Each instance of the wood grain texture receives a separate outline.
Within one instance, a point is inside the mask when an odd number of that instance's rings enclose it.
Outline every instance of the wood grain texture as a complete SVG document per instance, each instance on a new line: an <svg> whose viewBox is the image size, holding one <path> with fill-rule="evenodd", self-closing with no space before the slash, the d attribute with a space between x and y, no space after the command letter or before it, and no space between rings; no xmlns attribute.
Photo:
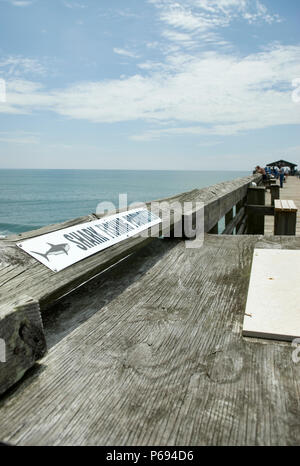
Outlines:
<svg viewBox="0 0 300 466"><path fill-rule="evenodd" d="M271 216L269 215L274 215L274 206L270 205L247 205L246 208L248 215L258 214L261 215L266 215Z"/></svg>
<svg viewBox="0 0 300 466"><path fill-rule="evenodd" d="M297 209L296 235L300 236L300 179L295 176L288 176L286 183L283 184L283 188L280 191L280 199L285 200L292 199L296 205ZM265 219L265 235L274 235L274 217L267 216ZM266 195L266 202L268 205L271 201L271 197L268 192Z"/></svg>
<svg viewBox="0 0 300 466"><path fill-rule="evenodd" d="M284 200L286 199L278 200L275 200L275 211L278 211L297 212L297 207L294 202L295 201L289 200Z"/></svg>
<svg viewBox="0 0 300 466"><path fill-rule="evenodd" d="M253 213L247 212L248 221L247 228L247 234L264 234L264 213ZM258 187L249 187L247 194L247 205L265 205L265 195L266 191L265 187L262 186Z"/></svg>
<svg viewBox="0 0 300 466"><path fill-rule="evenodd" d="M44 355L46 351L46 342L38 302L29 297L24 296L14 303L7 304L0 306L0 337L4 343L5 347L5 361L0 361L0 394L3 393L16 382L21 379L25 372L34 365L36 361Z"/></svg>
<svg viewBox="0 0 300 466"><path fill-rule="evenodd" d="M11 302L24 293L28 294L38 300L42 311L54 301L125 257L150 242L153 238L144 236L134 237L110 247L75 264L57 273L53 272L16 246L16 242L62 228L93 220L97 218L94 214L89 216L54 225L30 232L0 240L0 303ZM211 227L217 223L238 201L246 195L248 186L253 180L258 181L262 176L254 175L215 185L208 188L192 190L160 201L168 202L172 204L178 202L193 202L193 216L198 208L196 202L205 202L205 231L209 231ZM166 232L157 230L157 236ZM162 213L167 208L162 206ZM174 227L174 218L172 222Z"/></svg>
<svg viewBox="0 0 300 466"><path fill-rule="evenodd" d="M278 184L275 184L270 187L271 203L271 205L274 206L275 200L281 199L280 198L280 188Z"/></svg>
<svg viewBox="0 0 300 466"><path fill-rule="evenodd" d="M299 286L300 266L300 250L286 250L254 249L251 273L243 326L243 335L274 339L275 340L293 341L296 338L300 338Z"/></svg>
<svg viewBox="0 0 300 466"><path fill-rule="evenodd" d="M234 229L240 223L243 218L245 214L245 208L241 208L238 212L236 216L229 221L222 233L223 234L227 235L228 234L232 234Z"/></svg>
<svg viewBox="0 0 300 466"><path fill-rule="evenodd" d="M254 247L300 249L300 237L222 236L207 235L204 245L201 249L186 249L183 241L154 239L149 245L64 298L43 316L49 352L22 382L0 400L0 441L20 445L295 445L300 443L300 364L292 363L292 346L283 343L243 338L241 334L253 251Z"/></svg>

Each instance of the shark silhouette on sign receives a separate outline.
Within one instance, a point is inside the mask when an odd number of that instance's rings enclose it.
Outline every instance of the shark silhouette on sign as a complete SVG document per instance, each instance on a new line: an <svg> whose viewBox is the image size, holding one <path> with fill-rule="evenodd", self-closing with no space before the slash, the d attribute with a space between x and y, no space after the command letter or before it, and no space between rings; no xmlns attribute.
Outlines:
<svg viewBox="0 0 300 466"><path fill-rule="evenodd" d="M70 245L66 243L63 243L55 245L50 243L47 243L50 247L46 253L42 253L34 251L30 251L33 253L39 255L43 257L49 262L49 260L48 256L51 255L55 255L64 254L68 255L68 252L70 248Z"/></svg>

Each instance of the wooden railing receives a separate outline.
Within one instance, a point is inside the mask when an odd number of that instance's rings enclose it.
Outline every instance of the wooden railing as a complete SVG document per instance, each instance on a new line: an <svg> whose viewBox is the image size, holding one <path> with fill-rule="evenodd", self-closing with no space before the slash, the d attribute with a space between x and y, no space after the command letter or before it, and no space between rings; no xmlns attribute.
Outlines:
<svg viewBox="0 0 300 466"><path fill-rule="evenodd" d="M57 273L54 272L17 247L15 243L37 236L97 219L100 215L90 214L90 215L58 224L44 227L40 229L8 237L0 241L0 339L4 339L7 343L7 362L1 366L0 377L0 393L5 391L14 383L22 377L23 373L35 363L46 351L46 345L40 312L61 297L129 255L153 240L153 236L140 236L132 237L86 258ZM163 217L167 209L171 210L177 204L191 203L192 207L188 215L191 216L192 223L196 221L198 209L204 209L204 233L217 233L219 221L225 216L225 228L222 234L232 234L235 229L238 234L244 233L247 222L247 212L246 203L248 190L252 182L259 184L261 180L261 175L253 175L201 189L197 189L155 202L162 206L158 213ZM162 226L157 235L171 236L179 222L183 224L187 214L183 213L180 219L171 216L171 225ZM147 203L149 209L152 203Z"/></svg>
<svg viewBox="0 0 300 466"><path fill-rule="evenodd" d="M95 220L102 215L90 214L90 215L16 235L12 235L0 241L0 277L4 278L0 284L0 304L17 298L24 293L28 294L38 300L42 308L47 306L49 302L56 299L134 251L151 241L153 237L140 236L130 238L106 249L97 254L87 257L84 261L78 262L58 273L53 272L17 247L16 243L24 240L72 226ZM162 208L157 212L162 218L166 209L171 209L177 203L190 202L193 206L190 214L195 219L199 203L204 203L204 233L210 233L217 229L218 222L225 216L225 225L224 234L232 234L235 227L239 235L244 232L244 225L247 212L246 205L248 188L254 180L257 184L261 181L261 175L253 175L201 189L197 189L174 196L156 201ZM168 236L168 226L170 230L170 237L176 221L171 217L170 225L163 226L156 236L163 235ZM149 209L152 202L146 204ZM180 221L184 221L184 217Z"/></svg>

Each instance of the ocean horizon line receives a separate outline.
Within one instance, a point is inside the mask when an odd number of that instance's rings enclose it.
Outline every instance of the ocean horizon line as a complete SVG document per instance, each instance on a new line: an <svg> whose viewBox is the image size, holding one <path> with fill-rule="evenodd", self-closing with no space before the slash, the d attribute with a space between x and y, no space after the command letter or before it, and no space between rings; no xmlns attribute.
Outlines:
<svg viewBox="0 0 300 466"><path fill-rule="evenodd" d="M150 169L142 168L136 169L126 168L117 168L119 169L113 168L36 168L38 167L32 168L6 168L8 167L1 168L0 166L0 170L12 170L10 171L25 170L29 171L34 170L40 170L48 171L52 170L61 171L147 171L151 172L155 171L178 172L244 172L251 171L251 168L247 169L192 169L188 170L184 169Z"/></svg>

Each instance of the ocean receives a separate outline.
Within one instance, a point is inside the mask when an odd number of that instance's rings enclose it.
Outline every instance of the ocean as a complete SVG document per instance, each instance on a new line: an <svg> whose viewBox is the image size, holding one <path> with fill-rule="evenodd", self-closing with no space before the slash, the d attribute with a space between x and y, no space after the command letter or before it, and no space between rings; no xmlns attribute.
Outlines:
<svg viewBox="0 0 300 466"><path fill-rule="evenodd" d="M95 212L98 204L102 202L111 202L118 208L119 194L127 194L128 203L149 201L166 197L192 189L206 187L221 182L244 176L251 175L250 171L185 171L101 170L48 170L34 169L21 170L1 169L0 174L0 236L23 232L39 228L46 225L61 222Z"/></svg>

